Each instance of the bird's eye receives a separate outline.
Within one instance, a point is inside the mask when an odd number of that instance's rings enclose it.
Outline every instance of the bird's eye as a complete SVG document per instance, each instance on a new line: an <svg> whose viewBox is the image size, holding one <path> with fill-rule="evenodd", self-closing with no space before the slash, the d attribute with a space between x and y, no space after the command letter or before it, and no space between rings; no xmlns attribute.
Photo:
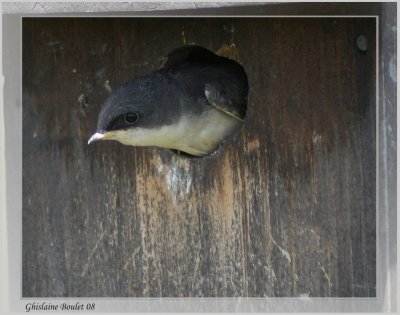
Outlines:
<svg viewBox="0 0 400 315"><path fill-rule="evenodd" d="M132 124L133 123L137 121L138 117L139 116L135 113L132 112L125 114L124 118L125 122Z"/></svg>

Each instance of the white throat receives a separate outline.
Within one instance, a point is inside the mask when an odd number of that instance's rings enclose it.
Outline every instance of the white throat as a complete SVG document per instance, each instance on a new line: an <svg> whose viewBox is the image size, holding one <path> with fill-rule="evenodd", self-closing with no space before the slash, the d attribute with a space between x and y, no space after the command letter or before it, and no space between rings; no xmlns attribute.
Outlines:
<svg viewBox="0 0 400 315"><path fill-rule="evenodd" d="M124 132L117 133L109 140L116 140L126 145L139 146L154 146L179 150L197 156L205 155L215 150L222 140L232 134L241 127L242 123L235 119L214 108L210 109L202 113L200 117L196 116L185 116L176 124L164 126L156 129L135 128L129 129Z"/></svg>

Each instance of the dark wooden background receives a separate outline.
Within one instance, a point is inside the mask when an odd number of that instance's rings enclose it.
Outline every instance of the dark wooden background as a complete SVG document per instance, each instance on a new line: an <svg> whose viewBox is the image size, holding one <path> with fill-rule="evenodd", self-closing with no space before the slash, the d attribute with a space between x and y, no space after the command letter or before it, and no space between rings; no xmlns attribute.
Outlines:
<svg viewBox="0 0 400 315"><path fill-rule="evenodd" d="M89 296L94 297L156 297L273 296L364 297L376 295L376 106L375 79L376 73L375 18L23 18L23 297ZM212 156L199 159L186 159L164 149L127 147L115 142L100 142L88 147L87 140L95 129L98 112L109 91L133 76L146 74L159 67L167 53L180 45L194 43L216 51L225 45L234 44L248 75L250 88L247 118L243 129ZM356 48L356 37L361 34L365 35L369 44L366 52Z"/></svg>

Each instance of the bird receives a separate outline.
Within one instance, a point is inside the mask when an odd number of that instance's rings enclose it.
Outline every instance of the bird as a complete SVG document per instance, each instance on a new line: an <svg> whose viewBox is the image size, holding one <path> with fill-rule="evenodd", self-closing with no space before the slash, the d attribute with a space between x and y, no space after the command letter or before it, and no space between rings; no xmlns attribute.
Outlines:
<svg viewBox="0 0 400 315"><path fill-rule="evenodd" d="M177 48L167 55L166 61L163 67L147 75L132 78L121 85L113 91L105 101L99 113L96 132L89 139L88 144L101 140L115 140L125 145L158 147L168 149L194 157L203 157L209 155L218 149L221 143L236 132L243 126L246 114L248 93L249 89L247 75L242 65L231 59L220 56L203 47L195 45L187 45Z"/></svg>

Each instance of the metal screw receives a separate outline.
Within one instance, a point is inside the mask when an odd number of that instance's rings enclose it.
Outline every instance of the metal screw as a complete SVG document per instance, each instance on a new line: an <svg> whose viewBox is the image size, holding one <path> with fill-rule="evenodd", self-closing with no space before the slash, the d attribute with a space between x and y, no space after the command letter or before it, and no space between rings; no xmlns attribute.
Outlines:
<svg viewBox="0 0 400 315"><path fill-rule="evenodd" d="M357 36L356 41L356 45L357 47L360 51L365 53L367 51L368 47L368 41L366 37L367 36L360 34L362 35Z"/></svg>

